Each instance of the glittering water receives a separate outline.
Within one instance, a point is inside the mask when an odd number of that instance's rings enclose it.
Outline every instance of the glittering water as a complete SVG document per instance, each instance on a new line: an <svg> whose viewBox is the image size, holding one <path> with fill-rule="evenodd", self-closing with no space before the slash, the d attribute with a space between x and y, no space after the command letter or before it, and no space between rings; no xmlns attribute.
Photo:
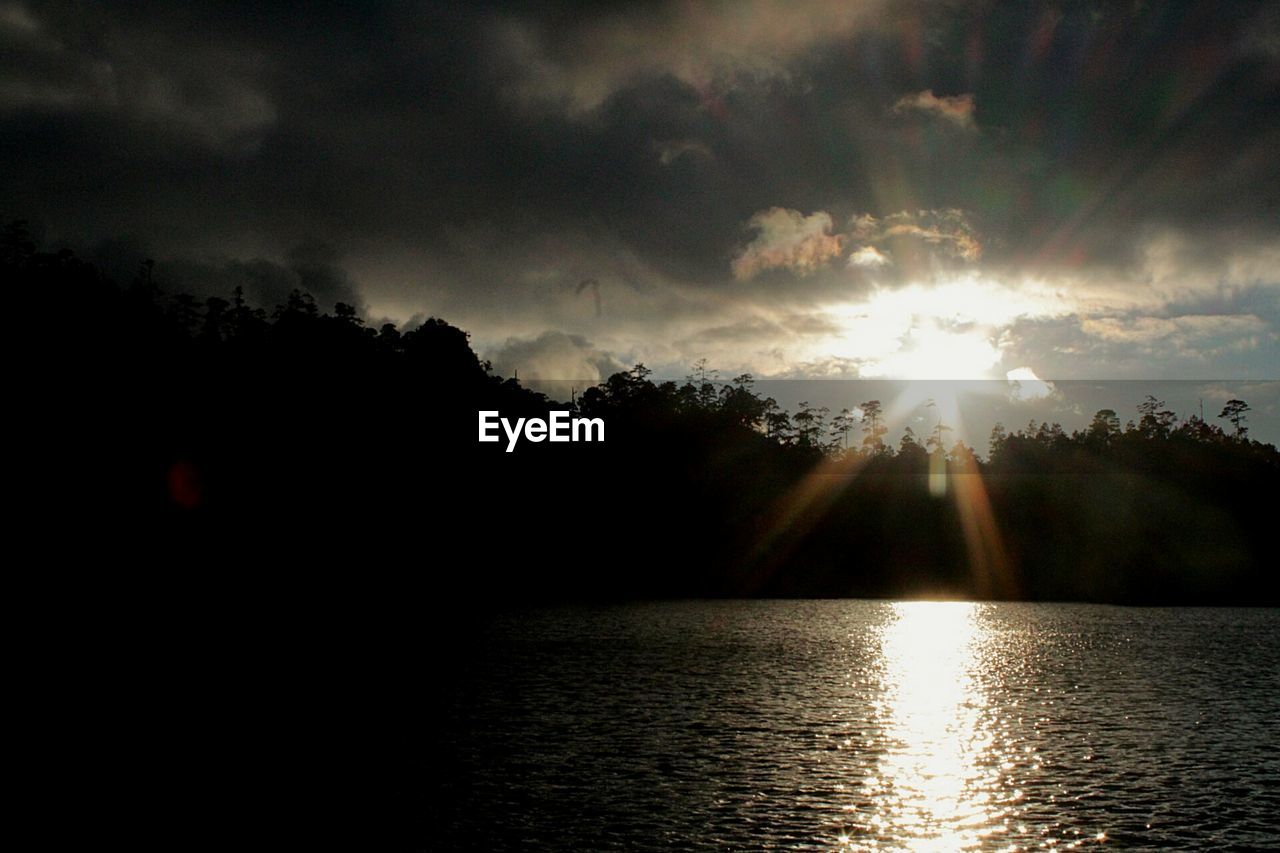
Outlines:
<svg viewBox="0 0 1280 853"><path fill-rule="evenodd" d="M775 601L667 603L528 611L496 617L481 648L444 681L445 712L432 753L430 796L424 797L424 831L445 847L603 849L706 847L716 849L1010 849L1081 846L1227 848L1280 846L1280 610L1137 609L1079 605Z"/></svg>

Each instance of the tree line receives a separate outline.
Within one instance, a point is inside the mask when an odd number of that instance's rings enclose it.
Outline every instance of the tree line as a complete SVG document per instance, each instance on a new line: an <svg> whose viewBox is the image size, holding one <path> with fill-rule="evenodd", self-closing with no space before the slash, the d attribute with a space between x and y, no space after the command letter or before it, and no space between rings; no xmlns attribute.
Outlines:
<svg viewBox="0 0 1280 853"><path fill-rule="evenodd" d="M703 359L683 383L670 380L655 383L649 379L652 372L641 363L586 390L579 405L582 411L603 414L639 409L666 411L676 417L709 418L761 433L778 446L819 453L838 459L855 454L879 459L901 457L914 461L937 455L949 461L983 461L961 440L948 443L948 433L954 430L940 417L923 437L909 425L905 426L896 450L886 440L888 429L881 400L869 400L831 414L831 409L800 402L794 414L780 407L775 399L754 393L752 374L742 374L727 382L718 382ZM1100 409L1085 428L1068 432L1058 423L1030 421L1025 427L1011 431L999 422L991 429L987 459L993 463L1035 450L1068 457L1079 451L1137 453L1147 441L1189 442L1256 451L1263 460L1275 447L1248 439L1247 413L1253 409L1240 399L1228 400L1217 417L1231 426L1230 431L1195 414L1182 420L1157 397L1148 394L1136 407L1138 420L1130 419L1123 425L1113 409Z"/></svg>
<svg viewBox="0 0 1280 853"><path fill-rule="evenodd" d="M497 374L472 351L467 333L436 317L412 328L369 324L352 304L323 309L301 288L272 308L251 304L243 289L197 301L144 263L133 280L119 284L70 251L43 251L21 224L10 224L0 240L0 259L11 294L39 453L29 497L49 525L78 532L68 547L129 553L139 576L153 577L175 564L216 588L267 597L311 596L352 609L364 596L381 604L484 597L815 596L940 594L1004 598L1179 603L1271 602L1272 509L1280 482L1280 453L1248 436L1248 403L1231 399L1212 423L1198 416L1181 419L1156 397L1145 398L1125 424L1114 410L1100 410L1086 427L1069 432L1053 422L994 428L984 457L951 436L941 417L921 436L908 428L893 447L883 403L872 399L836 412L802 403L792 412L757 392L750 374L721 381L704 360L682 381L657 381L643 364L614 374L562 405ZM476 441L475 411L494 408L509 417L540 417L563 408L607 422L609 441L564 448L523 442L514 453Z"/></svg>

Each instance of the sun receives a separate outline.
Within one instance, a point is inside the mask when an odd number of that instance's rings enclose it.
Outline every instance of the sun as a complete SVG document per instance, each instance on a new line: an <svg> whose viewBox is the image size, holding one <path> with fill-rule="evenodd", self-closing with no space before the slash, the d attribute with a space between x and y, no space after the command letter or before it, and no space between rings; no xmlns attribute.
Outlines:
<svg viewBox="0 0 1280 853"><path fill-rule="evenodd" d="M910 329L900 349L863 365L862 375L868 377L913 380L974 380L994 378L993 369L1000 363L1002 354L987 336L979 331L953 331L941 329L931 321Z"/></svg>
<svg viewBox="0 0 1280 853"><path fill-rule="evenodd" d="M916 283L897 288L877 287L858 300L830 306L826 312L837 331L821 343L831 355L857 363L858 376L869 378L920 380L1003 380L1005 371L997 370L1003 355L999 334L1022 316L1043 316L1052 309L1041 294L1007 286L969 274L938 283Z"/></svg>

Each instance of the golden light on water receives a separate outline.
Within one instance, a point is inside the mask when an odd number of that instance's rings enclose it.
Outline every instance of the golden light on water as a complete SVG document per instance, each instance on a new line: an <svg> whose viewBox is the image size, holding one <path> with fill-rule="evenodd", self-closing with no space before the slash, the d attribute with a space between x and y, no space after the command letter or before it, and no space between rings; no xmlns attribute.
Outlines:
<svg viewBox="0 0 1280 853"><path fill-rule="evenodd" d="M894 605L894 618L884 626L881 638L885 692L883 701L888 750L879 763L876 777L868 781L875 805L868 830L872 835L889 836L915 850L959 850L982 845L999 829L1008 805L995 801L1000 781L988 755L993 741L982 722L986 703L976 676L988 638L972 602L902 602Z"/></svg>

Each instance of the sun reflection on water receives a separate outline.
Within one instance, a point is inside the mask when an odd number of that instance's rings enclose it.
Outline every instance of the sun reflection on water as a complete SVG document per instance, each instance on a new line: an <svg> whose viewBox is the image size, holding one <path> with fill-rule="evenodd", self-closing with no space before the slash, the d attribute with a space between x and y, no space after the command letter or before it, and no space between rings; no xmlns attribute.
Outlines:
<svg viewBox="0 0 1280 853"><path fill-rule="evenodd" d="M880 637L885 689L881 710L886 728L888 749L880 760L876 776L868 780L873 806L868 835L920 850L957 850L986 845L1001 828L1009 804L995 801L999 787L998 770L989 759L993 739L982 722L986 703L976 675L988 637L973 602L902 602L894 605L894 613Z"/></svg>

